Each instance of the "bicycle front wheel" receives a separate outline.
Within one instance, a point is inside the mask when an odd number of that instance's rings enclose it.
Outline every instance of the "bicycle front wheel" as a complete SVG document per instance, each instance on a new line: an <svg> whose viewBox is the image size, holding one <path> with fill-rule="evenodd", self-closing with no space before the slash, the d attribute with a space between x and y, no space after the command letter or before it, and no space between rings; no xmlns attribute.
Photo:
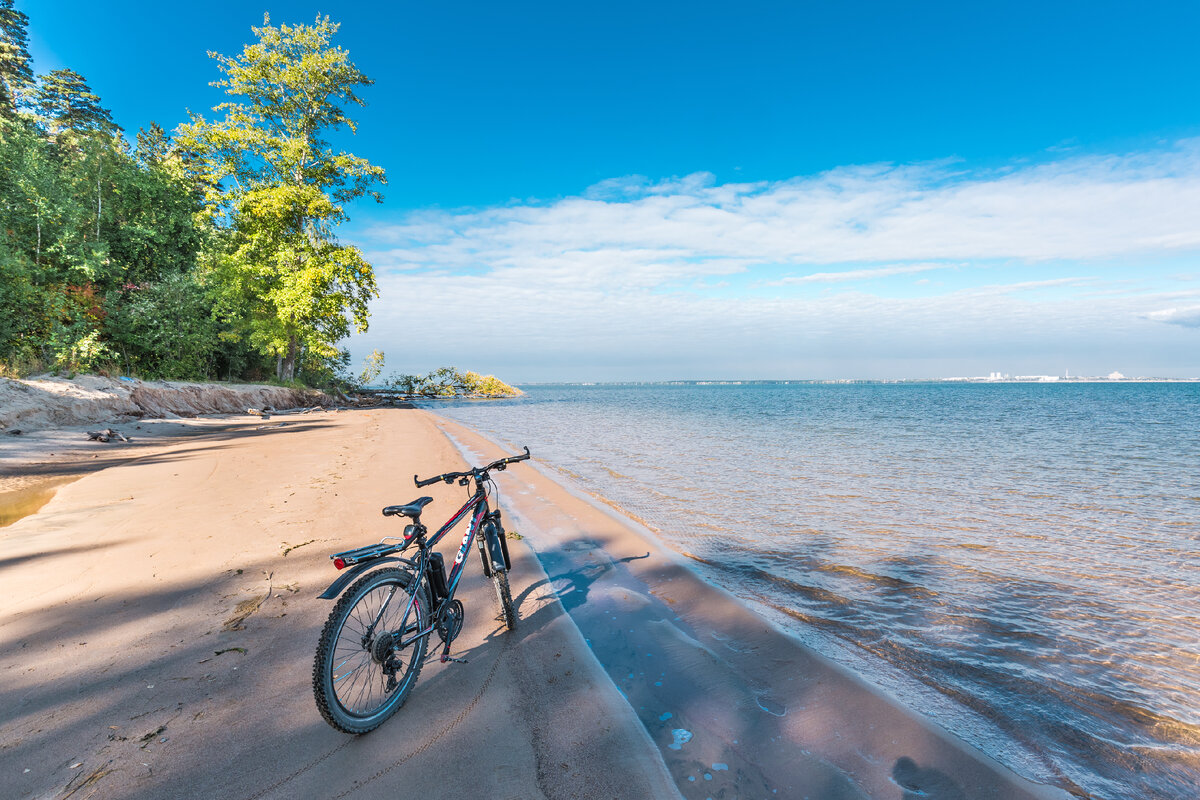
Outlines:
<svg viewBox="0 0 1200 800"><path fill-rule="evenodd" d="M517 622L517 615L512 599L506 571L497 570L492 573L492 579L500 606L500 619L504 624L507 630L514 630Z"/></svg>
<svg viewBox="0 0 1200 800"><path fill-rule="evenodd" d="M431 611L428 588L408 571L389 568L371 572L356 581L339 599L322 631L313 667L313 687L317 706L325 720L334 728L347 733L360 734L374 730L401 707L416 681L423 663L428 638L427 634L404 645L404 640L427 628Z"/></svg>

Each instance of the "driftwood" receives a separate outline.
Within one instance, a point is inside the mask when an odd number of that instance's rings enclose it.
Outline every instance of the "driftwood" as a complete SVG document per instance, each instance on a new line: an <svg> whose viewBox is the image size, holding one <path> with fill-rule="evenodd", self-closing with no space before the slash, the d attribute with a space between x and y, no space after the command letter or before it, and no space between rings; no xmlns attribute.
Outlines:
<svg viewBox="0 0 1200 800"><path fill-rule="evenodd" d="M288 409L270 409L271 414L276 416L289 415L305 415L324 410L320 405L309 407L299 407Z"/></svg>
<svg viewBox="0 0 1200 800"><path fill-rule="evenodd" d="M271 409L265 409L247 408L247 414L261 417L263 419L269 419Z"/></svg>
<svg viewBox="0 0 1200 800"><path fill-rule="evenodd" d="M114 429L107 428L99 431L88 431L87 436L89 440L98 441L106 443L114 439L124 442L133 441Z"/></svg>

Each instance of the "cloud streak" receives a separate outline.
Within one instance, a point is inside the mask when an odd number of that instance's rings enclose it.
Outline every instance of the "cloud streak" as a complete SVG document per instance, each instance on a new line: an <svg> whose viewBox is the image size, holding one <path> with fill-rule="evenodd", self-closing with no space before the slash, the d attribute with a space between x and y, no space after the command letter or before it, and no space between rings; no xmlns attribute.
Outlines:
<svg viewBox="0 0 1200 800"><path fill-rule="evenodd" d="M854 269L832 272L822 272L799 276L789 276L776 281L765 282L765 286L783 286L810 283L830 283L853 282L893 276L911 274L946 268L952 265L942 264L914 264L864 269Z"/></svg>

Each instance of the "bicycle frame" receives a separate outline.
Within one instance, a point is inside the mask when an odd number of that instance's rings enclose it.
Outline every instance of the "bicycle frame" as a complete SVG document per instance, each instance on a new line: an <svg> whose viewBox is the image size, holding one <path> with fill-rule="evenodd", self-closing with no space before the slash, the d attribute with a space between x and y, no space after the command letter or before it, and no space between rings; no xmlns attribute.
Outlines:
<svg viewBox="0 0 1200 800"><path fill-rule="evenodd" d="M418 582L427 575L430 550L452 529L474 509L470 523L455 557L450 573L447 577L447 594L438 605L431 617L432 623L428 628L402 639L399 646L403 648L436 630L441 610L453 599L464 568L467 554L488 513L486 489L482 481L476 480L475 491L465 504L424 543L418 543L420 554L417 560L416 578ZM418 593L414 587L401 620L407 620ZM391 597L382 605L376 620L381 619L390 601Z"/></svg>

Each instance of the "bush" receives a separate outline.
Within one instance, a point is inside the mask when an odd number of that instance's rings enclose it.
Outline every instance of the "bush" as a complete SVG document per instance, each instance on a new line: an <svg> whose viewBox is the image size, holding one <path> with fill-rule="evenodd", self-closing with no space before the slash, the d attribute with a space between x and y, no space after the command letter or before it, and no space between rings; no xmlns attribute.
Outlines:
<svg viewBox="0 0 1200 800"><path fill-rule="evenodd" d="M121 292L110 295L106 304L109 311L106 325L115 352L124 358L124 370L150 377L164 377L184 379L202 379L214 376L214 356L221 348L218 326L213 320L212 303L204 288L189 274L175 274L157 282L143 285L126 285Z"/></svg>
<svg viewBox="0 0 1200 800"><path fill-rule="evenodd" d="M416 395L428 397L451 397L462 396L485 397L513 397L523 395L522 391L499 380L492 375L483 376L471 371L464 373L453 367L442 367L423 376L409 375L395 375L389 378L386 384L388 388L410 395Z"/></svg>

